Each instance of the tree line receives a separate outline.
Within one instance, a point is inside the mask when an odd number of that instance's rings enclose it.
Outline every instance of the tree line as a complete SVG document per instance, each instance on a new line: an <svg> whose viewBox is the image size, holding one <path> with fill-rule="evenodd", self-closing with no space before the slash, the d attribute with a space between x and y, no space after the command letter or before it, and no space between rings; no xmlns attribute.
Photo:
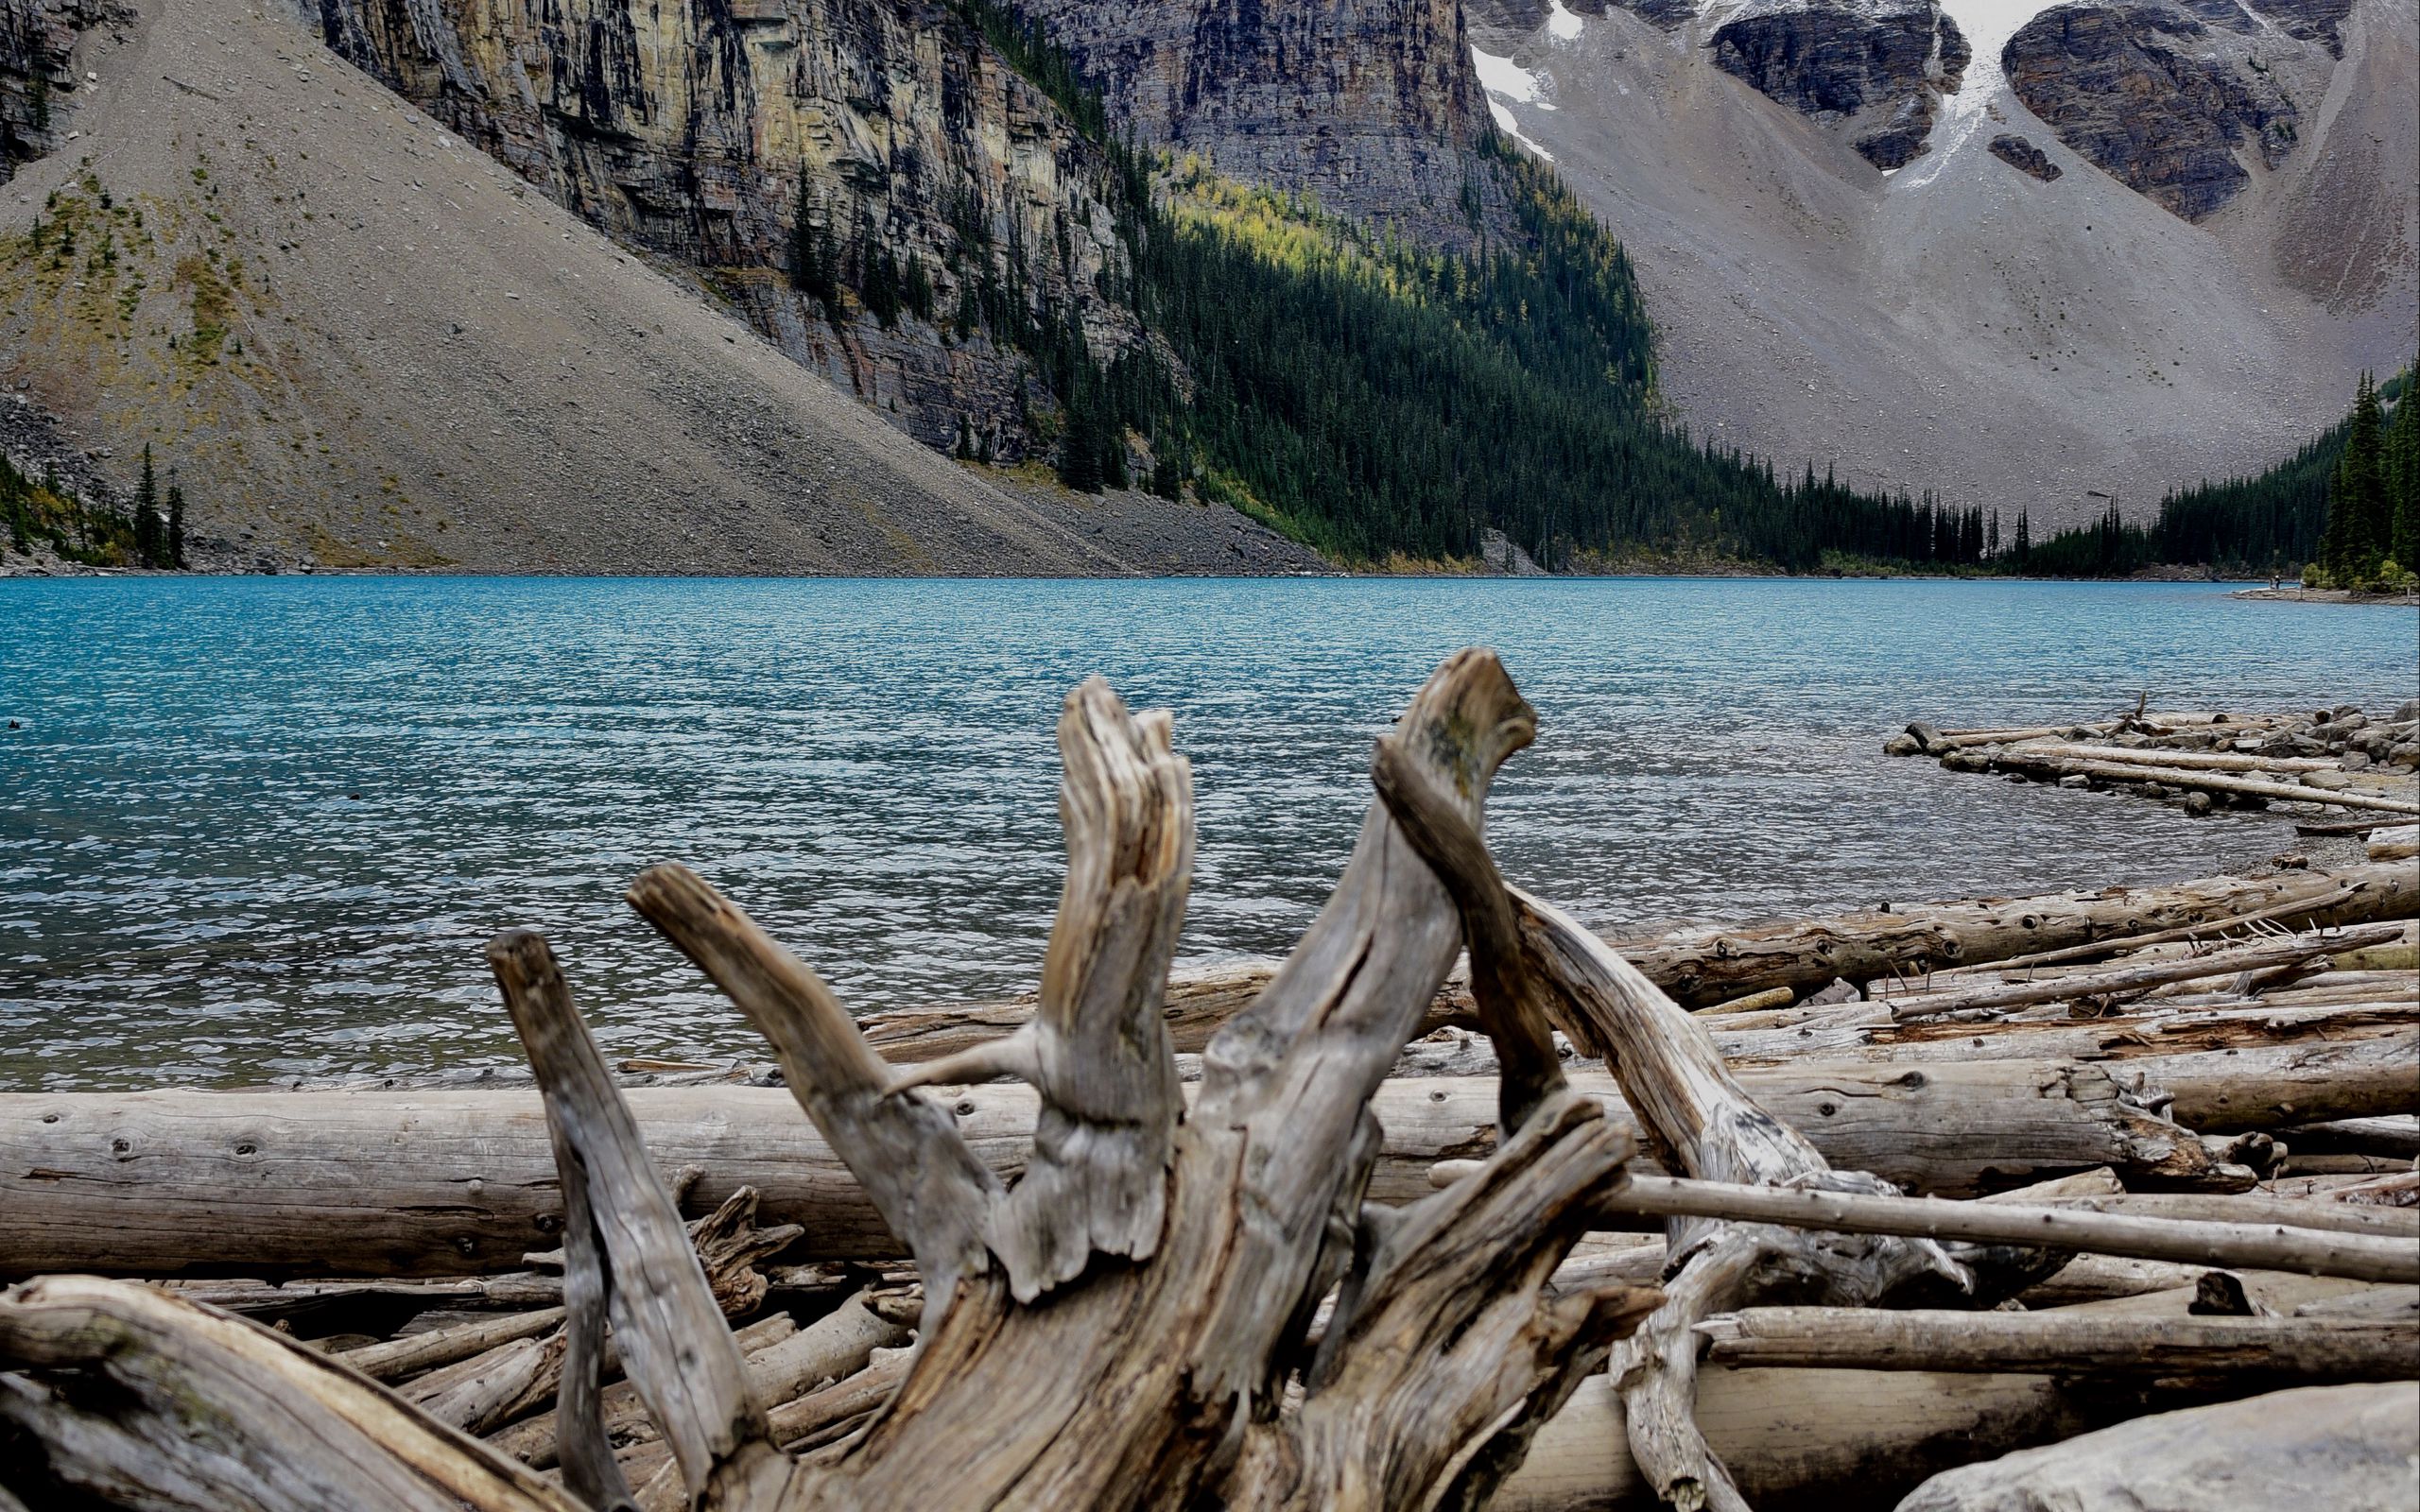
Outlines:
<svg viewBox="0 0 2420 1512"><path fill-rule="evenodd" d="M1493 184L1465 184L1470 250L1431 250L1323 213L1303 198L1229 185L1221 193L1257 198L1243 215L1200 214L1175 163L1111 134L1099 94L1043 29L993 0L956 0L957 10L1005 60L1050 96L1099 152L1098 197L1112 207L1132 276L1103 273L1098 293L1130 307L1150 337L1104 362L1089 346L1079 316L1026 286L1016 221L1006 258L995 261L980 215L949 213L959 232L957 307L944 311L920 255L895 256L866 223L837 229L802 172L789 265L792 282L838 319L844 289L887 327L907 312L1022 352L1047 406L1021 415L1072 490L1137 487L1226 502L1345 561L1470 559L1495 528L1551 568L1614 564L1632 557L1753 561L1800 573L1848 565L2118 576L2158 560L2250 566L2303 560L2318 543L2342 441L2332 432L2269 474L2171 493L2149 526L2116 515L2036 541L2023 511L2004 540L1997 512L1848 487L1807 467L1794 479L1743 450L1698 438L1666 417L1655 397L1655 336L1624 249L1551 169L1489 128L1479 160ZM1489 191L1512 212L1509 231L1494 235L1481 210ZM989 461L991 439L960 426L959 455Z"/></svg>
<svg viewBox="0 0 2420 1512"><path fill-rule="evenodd" d="M2114 501L2100 519L2049 538L2013 557L2006 566L2038 576L2125 576L2155 564L2204 566L2224 571L2300 575L2309 586L2396 586L2420 558L2420 406L2399 402L2413 381L2411 371L2378 387L2364 373L2348 417L2264 473L2169 492L2153 521L2138 526L2120 518Z"/></svg>
<svg viewBox="0 0 2420 1512"><path fill-rule="evenodd" d="M4 454L0 454L0 522L6 523L9 548L20 555L31 555L37 539L46 543L58 557L90 565L177 569L188 566L185 549L186 495L173 474L163 491L149 444L146 445L130 507L122 510L104 499L88 499L47 468L40 478L31 477Z"/></svg>

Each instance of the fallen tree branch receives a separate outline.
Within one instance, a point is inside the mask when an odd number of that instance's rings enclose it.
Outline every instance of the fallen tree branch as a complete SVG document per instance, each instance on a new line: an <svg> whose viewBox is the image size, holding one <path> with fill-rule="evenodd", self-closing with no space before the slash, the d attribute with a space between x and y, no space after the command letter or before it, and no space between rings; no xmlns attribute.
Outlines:
<svg viewBox="0 0 2420 1512"><path fill-rule="evenodd" d="M2102 1378L2150 1375L2169 1380L2245 1372L2272 1384L2311 1384L2408 1379L2420 1356L2420 1320L2328 1322L2258 1317L2147 1317L2093 1314L1941 1312L1777 1307L1751 1309L1709 1319L1697 1327L1710 1363L1744 1367L1809 1367L2008 1373L2073 1372Z"/></svg>
<svg viewBox="0 0 2420 1512"><path fill-rule="evenodd" d="M1601 1198L1609 1211L1725 1219L1841 1232L1904 1235L2259 1269L2284 1270L2388 1282L2420 1282L2420 1242L2281 1227L2141 1217L2059 1208L2036 1208L1635 1176Z"/></svg>
<svg viewBox="0 0 2420 1512"><path fill-rule="evenodd" d="M1943 765L1954 770L1979 771L2002 770L2045 777L2080 776L2112 782L2144 782L2229 796L2239 796L2405 815L2420 815L2420 801L2378 795L2133 763L2123 759L2125 752L2112 752L2113 760L2032 755L2023 747L1990 747L1945 755Z"/></svg>
<svg viewBox="0 0 2420 1512"><path fill-rule="evenodd" d="M2168 984L2300 964L2332 952L2354 950L2401 937L2401 924L2388 923L2346 930L2331 937L2315 935L2098 972L2066 973L2038 981L2008 983L1941 993L1911 994L1888 998L1893 1017L1901 1021L1998 1010L2054 1002L2105 1000L2140 993Z"/></svg>

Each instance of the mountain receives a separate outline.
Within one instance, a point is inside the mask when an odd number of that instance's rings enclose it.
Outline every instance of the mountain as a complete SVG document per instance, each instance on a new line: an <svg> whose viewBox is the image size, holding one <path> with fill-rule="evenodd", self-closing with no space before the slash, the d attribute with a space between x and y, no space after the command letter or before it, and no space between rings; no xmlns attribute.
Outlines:
<svg viewBox="0 0 2420 1512"><path fill-rule="evenodd" d="M1314 562L1263 525L1357 563L1478 558L1492 531L1550 566L1729 558L1809 568L1828 553L1971 562L1991 539L1986 505L2050 529L2091 499L2257 468L2331 419L2349 364L2411 339L2413 193L2388 166L2414 133L2373 98L2413 68L2392 26L2414 0L2244 12L2221 0L2033 7L2026 0L741 0L671 9L614 0L495 9L475 0L314 0L296 12L225 0L0 0L0 145L20 163L0 300L14 382L112 453L158 443L204 515L273 558L542 566L1021 571L1208 570Z"/></svg>
<svg viewBox="0 0 2420 1512"><path fill-rule="evenodd" d="M1678 414L1789 464L1804 456L1865 489L1939 490L1949 502L2029 508L2037 528L2100 514L2109 494L2139 519L2169 487L2266 468L2335 420L2355 373L2408 357L2420 318L2420 27L2411 0L1473 0L1472 36L1491 108L1622 237L1659 326L1661 392Z"/></svg>
<svg viewBox="0 0 2420 1512"><path fill-rule="evenodd" d="M0 381L68 421L123 488L146 441L185 479L205 559L276 563L445 565L504 570L1066 573L1299 569L1319 559L1231 511L1131 497L1098 504L962 468L755 335L729 301L676 262L654 266L322 47L290 14L241 0L155 0L134 9L16 1L0 36L0 115L17 135L16 177L0 191ZM1026 162L1045 187L1059 172L1029 133L1056 130L1052 111L1018 86L1028 135L996 135L1000 157ZM572 162L598 160L616 143L603 99L583 77L564 85L592 110ZM750 232L729 187L700 186L696 202L734 207L680 223L735 237ZM620 215L648 215L651 190L629 175L595 185ZM704 155L666 171L687 183Z"/></svg>

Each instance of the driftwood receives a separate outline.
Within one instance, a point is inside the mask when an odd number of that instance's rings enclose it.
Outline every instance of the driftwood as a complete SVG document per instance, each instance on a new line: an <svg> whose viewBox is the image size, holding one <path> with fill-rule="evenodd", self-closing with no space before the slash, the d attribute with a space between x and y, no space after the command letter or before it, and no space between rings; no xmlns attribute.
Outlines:
<svg viewBox="0 0 2420 1512"><path fill-rule="evenodd" d="M2123 748L2112 748L2100 758L2040 754L2024 746L1993 746L1950 753L1942 760L1946 768L1964 771L2005 771L2044 778L2077 777L2118 782L2142 782L2222 796L2301 802L2400 815L2420 814L2420 800L2403 798L2221 773L2195 771L2133 763Z"/></svg>
<svg viewBox="0 0 2420 1512"><path fill-rule="evenodd" d="M1440 669L1380 749L1381 791L1336 895L1270 985L1209 1043L1200 1094L1187 1113L1159 1007L1193 853L1190 780L1162 714L1132 718L1097 680L1071 696L1061 729L1068 873L1033 1026L956 1068L1017 1074L1039 1097L1031 1154L1016 1184L1004 1184L963 1137L950 1109L895 1077L815 976L692 872L658 867L633 884L631 901L721 987L772 1044L792 1092L916 1260L924 1295L923 1343L897 1392L861 1435L802 1461L781 1452L663 1178L541 938L512 931L492 943L489 959L538 1079L560 1178L565 1318L558 1432L563 1494L595 1508L623 1504L632 1494L604 1432L600 1394L604 1324L671 1460L638 1494L740 1511L822 1506L1168 1505L1199 1501L1259 1507L1480 1503L1520 1458L1532 1430L1658 1297L1651 1290L1547 1288L1629 1150L1595 1101L1565 1087L1501 887L1478 838L1478 808L1497 764L1530 739L1531 714L1492 657L1467 652ZM1364 1205L1379 1135L1367 1106L1456 956L1468 927L1477 1008L1504 1063L1497 1148L1469 1178L1393 1209ZM268 1454L283 1430L257 1395L224 1393L183 1363L194 1339L233 1329L262 1350L289 1349L245 1322L168 1319L160 1329L168 1386L213 1394L221 1452ZM93 1363L91 1349L46 1348L25 1327L38 1285L0 1303L0 1366L49 1373ZM527 1473L482 1445L467 1450L492 1481L448 1487L455 1506L516 1506ZM369 1431L343 1445L367 1480L416 1470ZM377 1387L317 1360L422 1438L442 1434ZM51 1456L70 1418L36 1409L17 1422ZM1337 1293L1316 1354L1302 1354L1305 1328L1330 1289ZM123 1431L143 1445L178 1436L147 1418ZM271 1486L256 1504L283 1508L316 1503Z"/></svg>
<svg viewBox="0 0 2420 1512"><path fill-rule="evenodd" d="M1739 1366L1861 1368L1994 1373L2083 1373L2115 1378L2146 1375L2180 1380L2202 1376L2255 1377L2277 1385L2405 1380L2420 1357L2420 1320L2316 1322L2265 1317L2145 1317L2032 1313L1894 1312L1836 1308L1780 1307L1753 1309L1715 1317L1698 1326L1707 1362Z"/></svg>
<svg viewBox="0 0 2420 1512"><path fill-rule="evenodd" d="M2344 925L2420 917L2420 879L2408 868L2374 864L2334 872L2294 872L2255 879L2224 877L2154 887L2115 888L2097 895L2058 894L2011 900L1892 905L1890 910L1763 926L1709 926L1676 932L1646 941L1616 940L1616 948L1684 1006L1709 1006L1777 986L1809 992L1841 977L1853 983L1918 975L1929 971L2187 927L2219 927L2231 919L2256 913L2292 929Z"/></svg>
<svg viewBox="0 0 2420 1512"><path fill-rule="evenodd" d="M559 1242L562 1213L540 1103L533 1092L296 1092L0 1095L0 1131L12 1159L0 1179L11 1222L0 1228L0 1276L95 1269L129 1275L444 1274L517 1265L532 1246ZM1742 1068L1740 1083L1837 1163L1874 1169L1901 1183L1953 1195L2080 1168L2117 1165L2138 1185L2228 1185L2231 1179L2196 1143L2146 1108L2134 1085L2173 1090L2168 1057L2102 1064L2052 1058L1904 1066L1830 1061ZM757 1191L760 1220L806 1228L791 1249L826 1260L895 1258L905 1251L838 1153L778 1088L633 1089L625 1093L659 1171L699 1170L691 1200L718 1204L742 1186ZM2393 1111L2411 1080L2383 1051L2364 1060L2358 1043L2336 1055L2299 1045L2205 1061L2175 1057L2198 1098L2238 1110L2291 1104L2309 1109L2286 1121ZM1494 1143L1497 1085L1492 1075L1387 1080L1372 1099L1383 1134L1371 1181L1382 1201L1425 1194L1431 1163L1485 1150ZM987 1168L1008 1177L1028 1159L1040 1099L1028 1087L998 1084L953 1090L943 1102L961 1139ZM1575 1071L1569 1079L1624 1129L1634 1125L1612 1074ZM560 1301L559 1282L536 1296Z"/></svg>
<svg viewBox="0 0 2420 1512"><path fill-rule="evenodd" d="M2389 1384L2306 1388L2143 1418L2058 1444L1948 1471L1925 1484L1899 1504L1899 1512L2030 1512L2051 1506L2073 1512L2129 1512L2145 1507L2191 1507L2197 1512L2269 1512L2287 1506L2325 1507L2333 1512L2403 1512L2413 1503L2413 1463L2420 1458L2420 1382Z"/></svg>
<svg viewBox="0 0 2420 1512"><path fill-rule="evenodd" d="M263 1508L345 1508L377 1512L588 1512L572 1496L458 1433L430 1421L367 1379L269 1331L127 1282L60 1277L39 1280L0 1296L0 1362L20 1374L0 1374L0 1426L41 1447L40 1467L12 1462L10 1478L38 1505L52 1486L109 1502L138 1492L144 1507L218 1512L231 1505Z"/></svg>
<svg viewBox="0 0 2420 1512"><path fill-rule="evenodd" d="M1938 992L1918 993L1889 998L1893 1016L1901 1021L2011 1008L2058 1001L2117 1002L2164 985L2303 964L2331 952L2352 950L2400 938L2402 926L2390 922L2331 935L2309 935L2146 964Z"/></svg>
<svg viewBox="0 0 2420 1512"><path fill-rule="evenodd" d="M1599 1199L1618 1211L1792 1225L1832 1231L1968 1240L1975 1243L2076 1250L2221 1265L2244 1265L2391 1282L2420 1282L2420 1242L2338 1232L2050 1208L1991 1204L1641 1176L1633 1177Z"/></svg>
<svg viewBox="0 0 2420 1512"><path fill-rule="evenodd" d="M2257 919L2301 930L2420 917L2420 884L2408 869L2372 864L2333 873L2299 871L2260 878L2219 877L2159 885L2010 899L1891 904L1884 910L1766 924L1690 925L1611 941L1646 977L1685 1006L1704 1009L1780 988L1806 993L1843 977L1855 983L1909 976L1958 965L1980 965L2046 951L2108 945L2166 930L2162 937L2195 937ZM866 1035L890 1060L905 1063L934 1059L1012 1032L1032 1016L1028 1001L887 1011L867 1017ZM1176 1050L1199 1051L1221 1023L1253 1001L1273 968L1242 963L1175 974L1163 1014ZM1466 991L1451 986L1423 1022L1424 1031L1452 1023L1474 1024Z"/></svg>

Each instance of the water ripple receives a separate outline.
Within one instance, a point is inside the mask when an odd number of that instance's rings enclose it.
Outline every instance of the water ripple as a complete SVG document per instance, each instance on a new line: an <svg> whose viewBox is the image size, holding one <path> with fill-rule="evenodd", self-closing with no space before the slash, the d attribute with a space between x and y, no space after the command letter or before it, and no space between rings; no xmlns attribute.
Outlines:
<svg viewBox="0 0 2420 1512"><path fill-rule="evenodd" d="M1540 743L1508 767L1489 822L1507 872L1600 924L1786 913L1877 901L2179 877L2261 858L2289 840L2282 821L2238 815L2203 820L2121 798L1993 784L1877 756L1879 739L1910 716L2025 722L2157 702L2247 706L2409 697L2417 676L2410 615L2240 603L2203 586L1692 581L935 583L287 578L0 582L0 1085L15 1089L253 1081L282 1074L385 1073L518 1059L479 950L503 924L544 929L612 1053L683 1056L754 1053L738 1017L618 901L634 870L677 857L717 881L861 1006L1009 993L1033 984L1060 879L1052 728L1066 689L1100 671L1136 706L1170 706L1200 793L1201 859L1184 949L1199 957L1282 952L1333 885L1365 801L1369 743L1438 659L1463 644L1496 647L1541 713Z"/></svg>

